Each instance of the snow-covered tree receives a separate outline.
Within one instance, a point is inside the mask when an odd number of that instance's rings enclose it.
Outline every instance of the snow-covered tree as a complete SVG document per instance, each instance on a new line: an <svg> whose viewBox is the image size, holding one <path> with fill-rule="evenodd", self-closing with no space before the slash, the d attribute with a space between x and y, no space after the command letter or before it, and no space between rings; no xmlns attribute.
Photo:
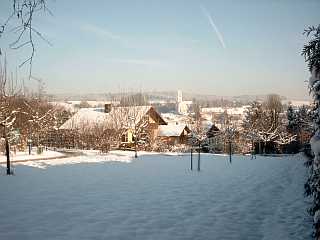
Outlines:
<svg viewBox="0 0 320 240"><path fill-rule="evenodd" d="M271 126L269 129L262 129L258 131L258 139L260 139L259 143L262 142L263 142L263 153L266 154L267 147L267 143L268 143L275 140L278 136L278 132L277 129L273 129ZM259 148L261 148L260 145Z"/></svg>
<svg viewBox="0 0 320 240"><path fill-rule="evenodd" d="M295 139L294 134L287 131L286 125L284 117L280 114L282 111L282 106L279 95L270 94L264 103L254 102L246 109L245 116L242 125L243 130L242 135L246 141L252 144L252 153L254 149L256 143L259 147L259 153L267 153L267 149L270 147L276 151L276 147L283 146L291 143ZM295 123L295 128L297 127L295 121L297 121L297 117L293 108L289 106L288 113L288 117L290 125L293 129ZM281 147L279 150L283 148Z"/></svg>
<svg viewBox="0 0 320 240"><path fill-rule="evenodd" d="M136 127L136 136L135 136L137 140L138 149L149 150L151 149L151 147L153 144L151 137L151 132L150 132L148 127L149 125L149 116L147 115L143 117L142 118L138 123Z"/></svg>
<svg viewBox="0 0 320 240"><path fill-rule="evenodd" d="M198 103L194 98L192 107L193 111L194 114L191 115L192 119L192 124L190 124L191 129L192 133L190 135L189 140L189 144L194 147L200 148L201 146L207 138L206 134L207 132L207 128L206 130L203 124L202 125L203 120L201 116L201 108L199 103Z"/></svg>
<svg viewBox="0 0 320 240"><path fill-rule="evenodd" d="M245 114L245 118L243 122L242 126L244 130L243 133L248 142L252 142L252 148L254 148L254 144L257 143L259 144L259 153L262 153L262 144L263 142L263 153L266 153L266 145L277 137L277 128L279 124L279 119L278 115L279 107L274 107L278 105L276 100L273 100L273 97L270 97L270 99L262 104L258 102L253 102L247 110Z"/></svg>
<svg viewBox="0 0 320 240"><path fill-rule="evenodd" d="M304 106L299 107L297 114L298 119L298 123L301 129L308 131L312 131L311 130L313 126L312 119L312 113L309 106L308 106L302 105Z"/></svg>
<svg viewBox="0 0 320 240"><path fill-rule="evenodd" d="M309 70L311 74L309 81L309 88L314 100L313 118L315 134L310 140L311 148L314 154L314 158L311 167L310 172L311 170L310 176L306 184L306 194L313 196L313 205L310 209L310 214L314 217L315 233L315 238L318 239L320 238L320 25L317 27L310 27L305 30L305 34L309 37L308 43L305 44L302 53L308 65Z"/></svg>
<svg viewBox="0 0 320 240"><path fill-rule="evenodd" d="M16 119L17 114L20 110L11 103L15 101L15 94L13 91L9 91L7 86L8 82L7 68L5 59L4 65L0 64L0 128L1 138L3 137L5 145L5 150L7 161L7 175L11 175L10 160L10 145L11 135Z"/></svg>
<svg viewBox="0 0 320 240"><path fill-rule="evenodd" d="M312 116L311 112L307 106L302 106L296 109L294 109L290 104L287 110L287 119L288 121L287 126L287 130L290 134L295 135L297 136L296 141L301 145L305 144L303 137L303 133L311 133L312 131Z"/></svg>
<svg viewBox="0 0 320 240"><path fill-rule="evenodd" d="M229 149L225 152L228 152L230 157L230 163L231 161L231 156L234 150L233 151L233 147L237 132L238 132L236 126L230 122L228 122L226 127L223 132L224 140L225 143L228 148Z"/></svg>
<svg viewBox="0 0 320 240"><path fill-rule="evenodd" d="M259 135L259 128L261 124L261 121L263 113L262 104L254 100L246 110L242 124L242 130L243 128L242 136L243 134L245 140L250 144L251 144L251 151L253 154L254 150L254 144L257 142L261 141L261 139Z"/></svg>
<svg viewBox="0 0 320 240"><path fill-rule="evenodd" d="M8 99L4 97L1 97L0 102L0 126L2 129L3 136L5 144L5 151L7 159L7 175L11 175L10 160L10 148L9 144L10 140L10 133L12 132L14 121L15 123L16 118L15 113L16 115L16 110L11 111L10 106L8 103Z"/></svg>
<svg viewBox="0 0 320 240"><path fill-rule="evenodd" d="M299 125L298 122L297 113L294 109L292 105L289 105L287 111L287 118L288 122L287 126L288 130L289 131L293 133L296 133L298 129Z"/></svg>
<svg viewBox="0 0 320 240"><path fill-rule="evenodd" d="M285 146L289 146L291 143L295 142L297 138L297 134L295 134L291 132L289 132L286 125L282 124L277 128L276 137L274 140L275 143L277 143L278 150L279 152L283 152Z"/></svg>
<svg viewBox="0 0 320 240"><path fill-rule="evenodd" d="M42 152L41 144L49 130L57 128L56 123L57 125L57 121L55 117L55 109L51 106L46 103L47 102L33 101L27 102L26 100L24 103L25 105L25 109L24 114L26 114L28 119L29 137L30 138L34 141L35 141L37 146L38 146L38 152Z"/></svg>
<svg viewBox="0 0 320 240"><path fill-rule="evenodd" d="M125 132L128 125L128 112L125 108L121 107L114 107L110 113L108 113L108 117L106 114L106 119L108 119L106 128L107 136L108 142L109 140L110 147L115 148L119 148L121 143L121 139L122 137Z"/></svg>

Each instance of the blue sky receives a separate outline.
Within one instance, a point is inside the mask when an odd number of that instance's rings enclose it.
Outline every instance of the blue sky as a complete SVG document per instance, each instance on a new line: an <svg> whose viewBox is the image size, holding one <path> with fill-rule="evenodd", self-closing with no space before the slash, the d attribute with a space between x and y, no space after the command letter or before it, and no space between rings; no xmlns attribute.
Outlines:
<svg viewBox="0 0 320 240"><path fill-rule="evenodd" d="M49 0L48 5L54 15L41 15L34 20L34 24L53 45L49 46L40 39L36 40L36 55L32 74L45 80L48 92L56 93L75 92L112 92L128 90L156 91L181 89L188 92L222 95L259 94L276 93L293 98L306 98L308 94L306 82L308 75L304 61L300 53L306 38L301 34L307 26L320 24L319 17L320 1L315 0L241 1L180 1L176 0L146 1L73 1ZM7 50L8 60L13 69L28 55L28 49L17 51ZM11 6L11 0L0 2L0 21L6 18ZM15 38L14 34L9 33L0 40L3 47ZM27 66L19 70L21 76L25 76Z"/></svg>

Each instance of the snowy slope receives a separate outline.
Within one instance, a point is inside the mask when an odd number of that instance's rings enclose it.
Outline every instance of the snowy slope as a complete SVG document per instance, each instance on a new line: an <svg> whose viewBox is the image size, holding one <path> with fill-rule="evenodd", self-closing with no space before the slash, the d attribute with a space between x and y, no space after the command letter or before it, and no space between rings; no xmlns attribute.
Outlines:
<svg viewBox="0 0 320 240"><path fill-rule="evenodd" d="M16 167L16 176L4 176L5 169L1 167L0 186L1 195L0 200L0 239L111 239L150 239L154 240L173 239L268 239L279 240L310 239L311 221L306 213L307 203L303 196L303 185L307 174L300 156L278 158L268 157L258 157L252 160L245 156L237 156L230 165L226 156L202 155L202 172L189 171L189 156L168 156L157 154L146 154L128 164L115 162L51 166L45 170L20 165ZM97 157L92 154L92 162Z"/></svg>

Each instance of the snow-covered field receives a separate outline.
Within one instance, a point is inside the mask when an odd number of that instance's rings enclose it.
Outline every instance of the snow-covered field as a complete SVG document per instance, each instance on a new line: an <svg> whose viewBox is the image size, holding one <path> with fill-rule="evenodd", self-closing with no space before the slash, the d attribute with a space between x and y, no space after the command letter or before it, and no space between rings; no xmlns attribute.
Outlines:
<svg viewBox="0 0 320 240"><path fill-rule="evenodd" d="M303 186L307 173L301 156L277 157L258 157L252 160L247 156L235 156L231 165L226 156L202 155L200 172L189 170L189 156L150 154L140 155L136 161L131 155L118 153L119 159L128 159L123 162L114 162L106 156L87 155L91 162L72 164L65 159L59 159L61 165L47 164L45 169L23 165L15 165L15 176L4 176L5 168L0 166L1 174L0 179L0 239L114 239L160 239L255 239L274 240L311 239L312 222L305 211L309 204L303 196ZM109 157L114 158L117 153L112 153Z"/></svg>

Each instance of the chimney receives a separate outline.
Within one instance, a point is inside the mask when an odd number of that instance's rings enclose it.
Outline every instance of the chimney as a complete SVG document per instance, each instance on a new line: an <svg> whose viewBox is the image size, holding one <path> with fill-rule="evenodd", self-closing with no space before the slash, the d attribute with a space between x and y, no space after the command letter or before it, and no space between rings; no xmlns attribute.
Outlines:
<svg viewBox="0 0 320 240"><path fill-rule="evenodd" d="M106 113L110 113L111 109L111 103L107 103L106 105L105 103L105 107L104 112Z"/></svg>

